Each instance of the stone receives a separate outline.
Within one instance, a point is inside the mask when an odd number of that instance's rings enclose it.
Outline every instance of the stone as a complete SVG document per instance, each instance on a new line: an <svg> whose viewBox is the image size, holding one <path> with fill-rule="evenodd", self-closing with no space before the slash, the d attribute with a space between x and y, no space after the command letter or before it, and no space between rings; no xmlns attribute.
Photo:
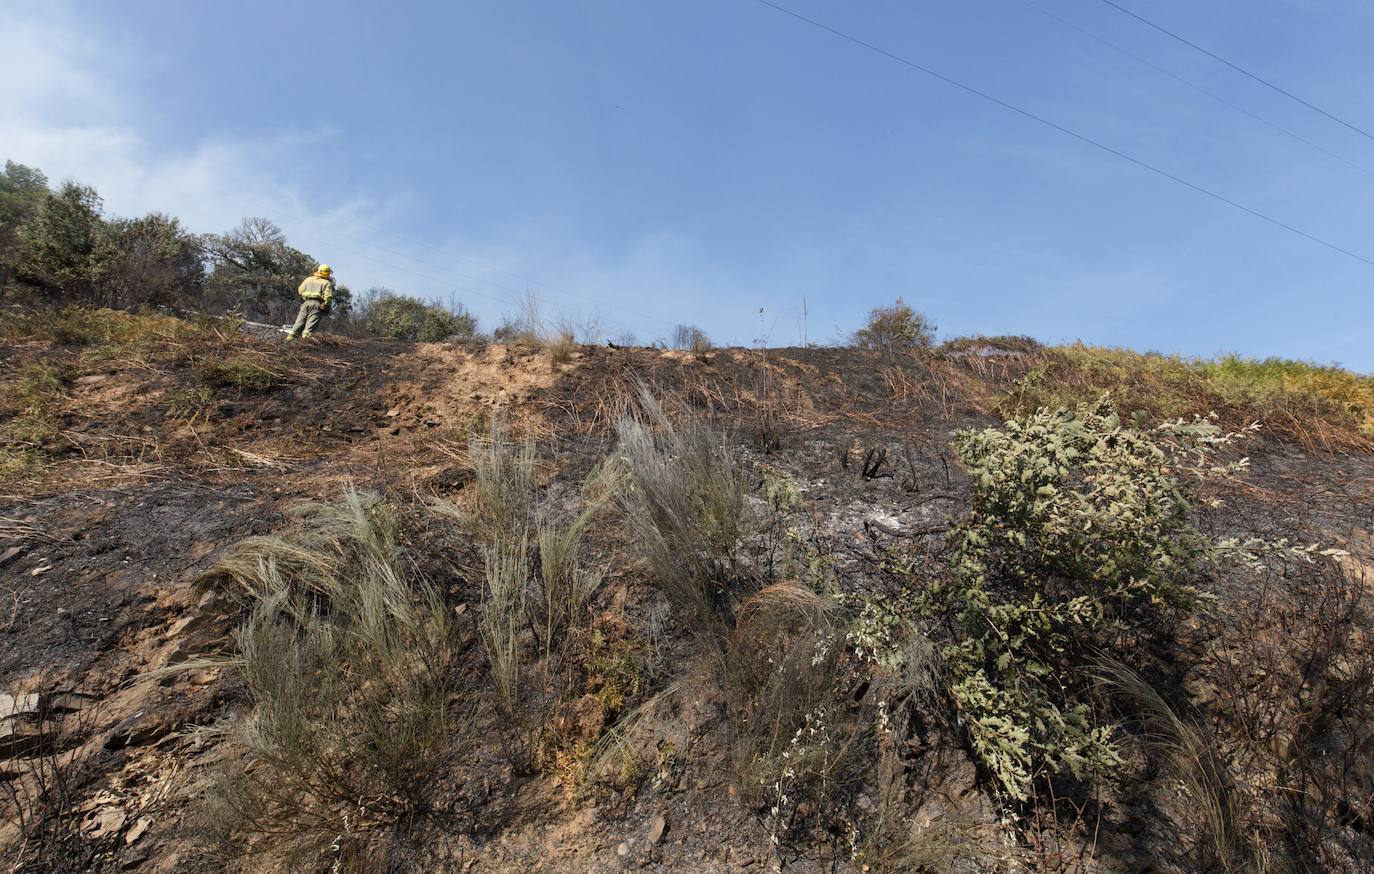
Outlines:
<svg viewBox="0 0 1374 874"><path fill-rule="evenodd" d="M630 851L629 845L625 842L621 842L616 848L616 855L623 858L628 856Z"/></svg>
<svg viewBox="0 0 1374 874"><path fill-rule="evenodd" d="M193 631L204 621L204 617L196 615L189 615L178 620L170 626L165 635L168 638L175 638L188 631Z"/></svg>
<svg viewBox="0 0 1374 874"><path fill-rule="evenodd" d="M104 381L108 378L106 374L92 374L79 377L73 381L75 385L89 385L98 383Z"/></svg>
<svg viewBox="0 0 1374 874"><path fill-rule="evenodd" d="M94 814L86 823L87 834L94 839L98 839L117 833L122 830L127 820L127 815L123 809L118 807L108 807Z"/></svg>
<svg viewBox="0 0 1374 874"><path fill-rule="evenodd" d="M0 693L0 719L10 718L22 714L31 714L39 712L40 696L35 693L21 694L17 696L5 693Z"/></svg>
<svg viewBox="0 0 1374 874"><path fill-rule="evenodd" d="M29 755L52 746L54 739L51 734L31 727L18 724L12 720L0 721L0 757L13 757Z"/></svg>
<svg viewBox="0 0 1374 874"><path fill-rule="evenodd" d="M652 845L657 845L662 839L665 833L667 825L665 816L662 814L657 814L651 822L647 836L648 841Z"/></svg>
<svg viewBox="0 0 1374 874"><path fill-rule="evenodd" d="M91 701L96 697L78 692L57 692L43 696L42 705L42 710L56 714L64 714L76 712L84 708Z"/></svg>
<svg viewBox="0 0 1374 874"><path fill-rule="evenodd" d="M21 548L17 546L11 546L2 553L0 553L0 566L2 566L20 555L22 552Z"/></svg>
<svg viewBox="0 0 1374 874"><path fill-rule="evenodd" d="M112 729L104 744L105 749L114 750L147 745L162 739L180 727L178 716L159 709L142 708L131 716L123 720Z"/></svg>
<svg viewBox="0 0 1374 874"><path fill-rule="evenodd" d="M147 815L139 818L124 836L124 841L126 845L131 845L137 841L146 831L151 824L152 820Z"/></svg>

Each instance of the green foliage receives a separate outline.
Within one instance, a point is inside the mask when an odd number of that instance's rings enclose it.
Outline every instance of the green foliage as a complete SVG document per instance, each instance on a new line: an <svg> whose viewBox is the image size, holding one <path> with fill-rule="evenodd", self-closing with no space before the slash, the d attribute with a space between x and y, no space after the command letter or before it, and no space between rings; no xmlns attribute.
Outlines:
<svg viewBox="0 0 1374 874"><path fill-rule="evenodd" d="M411 340L423 342L442 342L452 338L471 339L476 335L477 319L460 305L448 307L423 301L417 298L398 294L387 289L372 289L364 300L355 316L367 332L395 340Z"/></svg>
<svg viewBox="0 0 1374 874"><path fill-rule="evenodd" d="M252 355L240 355L222 359L211 359L201 362L198 367L202 377L208 385L231 387L247 391L266 391L285 382L285 375Z"/></svg>
<svg viewBox="0 0 1374 874"><path fill-rule="evenodd" d="M46 362L31 362L18 369L10 378L0 385L0 481L24 475L43 463L44 447L57 436L59 429L59 414L66 395L66 376L60 369Z"/></svg>
<svg viewBox="0 0 1374 874"><path fill-rule="evenodd" d="M874 308L870 311L866 325L854 333L851 342L856 348L876 350L887 353L911 352L929 349L934 340L935 325L926 317L899 298L891 306Z"/></svg>
<svg viewBox="0 0 1374 874"><path fill-rule="evenodd" d="M20 245L20 229L37 210L49 191L46 177L38 170L7 160L4 170L0 175L0 297L1 299L12 278Z"/></svg>
<svg viewBox="0 0 1374 874"><path fill-rule="evenodd" d="M1191 581L1206 543L1190 520L1188 500L1171 470L1183 453L1205 456L1224 437L1210 422L1174 423L1149 432L1126 426L1106 397L1072 410L1041 411L998 429L963 432L954 444L974 483L974 511L953 533L952 582L934 585L925 595L925 610L950 622L955 638L942 654L952 674L954 699L968 723L973 746L996 780L1014 798L1025 798L1034 780L1067 771L1079 778L1120 764L1110 725L1096 721L1090 706L1087 668L1099 650L1127 646L1165 611L1192 609L1201 598Z"/></svg>
<svg viewBox="0 0 1374 874"><path fill-rule="evenodd" d="M1210 361L1195 362L1194 366L1218 394L1234 400L1269 405L1285 403L1307 407L1311 414L1334 413L1355 423L1364 436L1374 437L1374 377L1358 375L1339 367L1272 357L1260 360L1229 355ZM1320 408L1324 405L1330 406L1325 412Z"/></svg>
<svg viewBox="0 0 1374 874"><path fill-rule="evenodd" d="M236 308L249 319L279 323L293 320L299 305L297 289L301 281L315 270L317 262L308 255L288 245L281 229L265 218L249 218L226 234L206 237L206 253L213 267L207 286L207 304L224 309Z"/></svg>
<svg viewBox="0 0 1374 874"><path fill-rule="evenodd" d="M1034 351L1033 363L1000 402L1000 411L1014 415L1045 407L1069 406L1091 401L1109 391L1124 411L1141 411L1161 420L1217 411L1228 429L1238 430L1258 420L1271 431L1311 448L1357 448L1369 450L1374 444L1374 378L1351 373L1339 367L1275 358L1258 360L1229 355L1214 359L1193 359L1155 353L1074 344Z"/></svg>
<svg viewBox="0 0 1374 874"><path fill-rule="evenodd" d="M49 302L90 301L94 296L104 225L101 215L102 201L92 188L68 182L56 192L46 194L18 230L20 238L14 273L19 283L36 290L41 299Z"/></svg>
<svg viewBox="0 0 1374 874"><path fill-rule="evenodd" d="M99 299L103 305L110 307L199 305L205 280L204 251L201 239L187 231L177 219L156 212L138 219L116 219L109 222L97 252L93 276L99 287Z"/></svg>
<svg viewBox="0 0 1374 874"><path fill-rule="evenodd" d="M16 227L24 222L39 206L49 191L47 177L36 169L11 161L6 161L4 172L0 174L0 226Z"/></svg>
<svg viewBox="0 0 1374 874"><path fill-rule="evenodd" d="M18 311L0 323L0 338L16 340L46 340L59 345L99 347L103 348L86 350L82 357L118 356L141 349L166 355L174 345L208 335L214 331L227 332L231 326L205 320L185 319L159 314L137 314L102 308L96 309L74 305L51 309L31 309Z"/></svg>
<svg viewBox="0 0 1374 874"><path fill-rule="evenodd" d="M11 162L0 180L0 281L8 283L11 277L27 290L29 297L40 303L74 303L110 307L126 307L175 304L185 299L197 303L204 279L203 248L200 238L186 231L176 219L156 213L137 219L103 219L101 199L92 188L67 182L56 192L49 191L41 173Z"/></svg>

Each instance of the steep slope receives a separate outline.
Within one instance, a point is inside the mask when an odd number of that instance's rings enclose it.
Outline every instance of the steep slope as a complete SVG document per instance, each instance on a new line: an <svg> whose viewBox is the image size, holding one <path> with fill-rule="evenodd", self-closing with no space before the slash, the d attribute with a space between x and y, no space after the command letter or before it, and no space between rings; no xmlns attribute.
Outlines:
<svg viewBox="0 0 1374 874"><path fill-rule="evenodd" d="M0 771L8 791L0 844L22 870L223 870L209 846L203 791L211 775L243 764L218 730L245 711L243 680L224 666L157 673L202 655L229 652L250 604L210 572L238 540L292 529L291 508L303 500L335 502L349 486L382 493L404 520L408 560L438 585L455 616L465 738L425 811L377 833L340 834L330 851L286 867L370 870L860 870L998 870L1015 858L1044 870L1189 871L1228 863L1206 844L1195 807L1162 765L1140 760L1131 780L1041 806L1004 805L953 720L914 725L885 760L901 779L859 773L779 816L787 777L761 772L731 726L729 690L716 687L700 645L663 603L632 541L633 521L611 510L589 536L605 579L592 601L590 629L560 680L534 655L549 699L533 754L512 755L513 728L496 705L476 616L484 604L481 556L470 531L434 520L426 499L472 500L472 443L499 421L540 448L535 482L553 506L575 506L578 486L616 445L615 427L645 387L678 418L706 421L725 434L758 512L786 501L785 519L743 546L772 562L794 538L845 595L894 593L945 572L948 527L970 509L971 486L949 443L959 429L995 426L1064 365L1027 341L959 344L927 357L893 358L846 349L677 351L583 347L559 364L538 348L387 343L330 338L298 348L209 324L159 320L70 337L32 337L0 346L6 376L7 480L0 500L0 676L12 697L0 700ZM1217 537L1259 537L1347 549L1343 567L1294 563L1208 579L1219 606L1161 634L1147 669L1199 725L1214 733L1247 829L1287 842L1273 853L1355 869L1371 848L1371 742L1358 680L1371 667L1363 570L1374 560L1374 464L1356 428L1314 421L1300 433L1280 422L1223 451L1223 460L1250 459L1243 477L1198 484L1200 528ZM1310 740L1344 764L1337 778L1295 753ZM1236 429L1267 408L1236 403L1218 411ZM1273 802L1296 784L1316 807ZM234 864L256 871L281 860L269 855ZM1096 393L1075 375L1056 390Z"/></svg>

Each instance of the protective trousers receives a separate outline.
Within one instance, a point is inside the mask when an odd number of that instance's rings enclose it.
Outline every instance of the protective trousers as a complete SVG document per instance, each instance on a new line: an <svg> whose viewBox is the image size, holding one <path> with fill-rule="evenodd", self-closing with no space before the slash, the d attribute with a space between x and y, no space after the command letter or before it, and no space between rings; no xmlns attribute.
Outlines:
<svg viewBox="0 0 1374 874"><path fill-rule="evenodd" d="M317 299L304 299L288 339L293 339L297 337L309 337L316 327L323 314L323 307L321 301Z"/></svg>

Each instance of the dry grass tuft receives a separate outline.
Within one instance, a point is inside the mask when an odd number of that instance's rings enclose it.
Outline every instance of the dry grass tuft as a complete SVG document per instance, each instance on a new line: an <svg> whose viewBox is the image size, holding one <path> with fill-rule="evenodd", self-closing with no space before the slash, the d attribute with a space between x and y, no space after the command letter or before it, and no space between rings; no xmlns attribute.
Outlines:
<svg viewBox="0 0 1374 874"><path fill-rule="evenodd" d="M1135 671L1120 662L1107 661L1098 669L1098 677L1103 687L1134 703L1139 715L1139 728L1150 750L1162 758L1191 801L1207 839L1206 845L1212 858L1208 860L1227 874L1258 874L1272 870L1261 841L1247 831L1239 797L1234 789L1230 773L1209 737L1203 730L1184 721L1153 687Z"/></svg>
<svg viewBox="0 0 1374 874"><path fill-rule="evenodd" d="M616 426L630 487L624 492L624 505L630 526L658 584L697 634L717 629L733 614L736 600L756 588L756 583L740 559L739 544L751 523L744 503L744 487L729 443L702 422L690 418L675 426L649 391L641 388L638 414L624 416Z"/></svg>
<svg viewBox="0 0 1374 874"><path fill-rule="evenodd" d="M552 363L556 365L566 364L571 361L578 347L575 334L572 328L565 325L555 329L542 337L540 345L549 356Z"/></svg>
<svg viewBox="0 0 1374 874"><path fill-rule="evenodd" d="M456 646L452 615L433 586L417 574L399 545L396 517L377 496L350 490L339 504L309 504L296 511L300 528L276 538L256 538L239 545L219 570L251 597L251 612L238 633L237 655L226 662L203 658L177 667L185 670L226 663L243 679L250 707L230 732L246 756L242 766L224 771L208 794L207 822L228 854L248 856L267 854L298 862L338 851L337 837L376 834L423 809L434 786L433 773L464 737L459 708L450 710L450 698L456 691Z"/></svg>

